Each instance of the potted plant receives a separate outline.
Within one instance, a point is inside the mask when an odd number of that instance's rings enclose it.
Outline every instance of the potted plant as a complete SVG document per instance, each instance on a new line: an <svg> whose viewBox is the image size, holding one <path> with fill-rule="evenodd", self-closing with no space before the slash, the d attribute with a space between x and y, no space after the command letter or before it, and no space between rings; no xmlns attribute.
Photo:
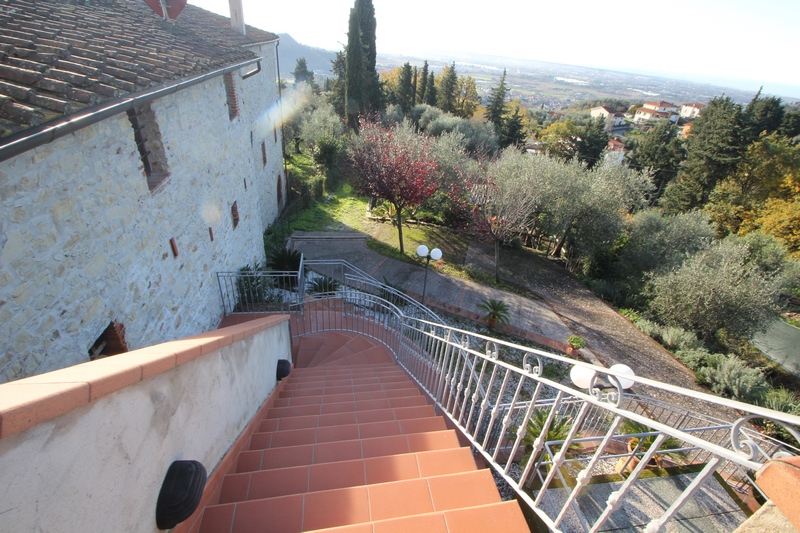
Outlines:
<svg viewBox="0 0 800 533"><path fill-rule="evenodd" d="M510 312L507 304L501 300L491 299L484 299L477 307L477 309L485 313L483 318L490 327L495 327L496 323L505 324L509 322L509 314Z"/></svg>
<svg viewBox="0 0 800 533"><path fill-rule="evenodd" d="M657 435L653 434L640 437L638 436L627 439L627 445L628 453L646 453L655 442ZM652 430L644 424L627 419L625 419L620 426L622 434L633 434L652 433ZM616 469L619 473L632 471L638 464L640 459L633 455L629 460L624 457L619 459ZM681 447L681 442L677 439L673 437L667 437L661 445L661 449L672 449ZM655 453L647 465L647 468L661 468L663 455ZM666 455L672 455L670 452Z"/></svg>
<svg viewBox="0 0 800 533"><path fill-rule="evenodd" d="M567 350L568 354L573 355L579 350L586 347L586 342L580 337L575 335L571 335L567 340L569 346Z"/></svg>

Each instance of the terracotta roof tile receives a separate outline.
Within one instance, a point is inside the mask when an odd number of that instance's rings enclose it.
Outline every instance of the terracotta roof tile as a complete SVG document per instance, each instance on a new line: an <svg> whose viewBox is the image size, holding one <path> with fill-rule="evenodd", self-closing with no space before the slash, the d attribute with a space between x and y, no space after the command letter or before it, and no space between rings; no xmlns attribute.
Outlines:
<svg viewBox="0 0 800 533"><path fill-rule="evenodd" d="M228 19L188 4L176 21L165 22L143 2L126 0L16 0L11 6L0 11L0 138L112 99L255 58L255 54L246 46L278 39L274 34L248 26L246 37L232 30Z"/></svg>

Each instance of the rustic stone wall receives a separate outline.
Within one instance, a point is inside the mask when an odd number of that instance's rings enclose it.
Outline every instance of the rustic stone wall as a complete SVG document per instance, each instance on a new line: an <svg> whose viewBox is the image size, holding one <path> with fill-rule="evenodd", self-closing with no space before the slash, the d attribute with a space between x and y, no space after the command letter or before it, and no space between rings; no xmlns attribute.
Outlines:
<svg viewBox="0 0 800 533"><path fill-rule="evenodd" d="M0 383L87 361L89 348L112 320L125 325L127 347L134 349L202 332L217 326L222 310L215 273L263 261L262 232L278 213L277 180L283 178L278 109L274 44L261 46L265 59L261 73L246 79L234 73L240 115L231 121L222 75L152 102L171 176L150 192L128 116L121 114L0 163ZM240 221L234 230L230 207L237 202ZM173 256L172 239L179 255Z"/></svg>

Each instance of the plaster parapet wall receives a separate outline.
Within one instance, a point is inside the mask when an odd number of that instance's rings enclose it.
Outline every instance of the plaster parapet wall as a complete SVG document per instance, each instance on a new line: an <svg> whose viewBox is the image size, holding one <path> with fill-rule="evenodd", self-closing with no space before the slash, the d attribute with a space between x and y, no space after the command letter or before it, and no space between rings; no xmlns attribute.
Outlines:
<svg viewBox="0 0 800 533"><path fill-rule="evenodd" d="M290 339L287 315L279 315L251 322L10 383L0 387L0 531L158 531L155 524L155 505L163 478L172 460L191 459L203 462L210 474L276 386L276 368L278 359L290 359Z"/></svg>
<svg viewBox="0 0 800 533"><path fill-rule="evenodd" d="M125 114L118 115L0 163L0 383L88 361L88 350L112 320L123 322L130 350L202 332L216 326L222 312L215 273L263 261L262 233L279 212L277 183L283 172L274 43L259 47L265 59L261 73L243 80L244 69L234 74L240 115L230 121L222 75L152 102L151 106L160 130L170 175L154 192L149 191L132 128ZM234 230L230 207L237 201L240 222ZM169 240L175 239L179 256L174 257ZM262 141L267 152L267 164L263 162Z"/></svg>

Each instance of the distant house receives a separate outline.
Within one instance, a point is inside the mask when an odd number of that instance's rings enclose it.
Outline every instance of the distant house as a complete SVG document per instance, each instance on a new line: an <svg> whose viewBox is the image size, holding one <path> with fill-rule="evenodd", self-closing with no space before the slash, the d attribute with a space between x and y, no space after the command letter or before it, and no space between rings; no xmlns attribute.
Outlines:
<svg viewBox="0 0 800 533"><path fill-rule="evenodd" d="M656 102L645 102L643 106L645 108L661 112L672 113L677 113L678 109L677 105L668 102L662 101Z"/></svg>
<svg viewBox="0 0 800 533"><path fill-rule="evenodd" d="M683 118L690 119L695 118L700 115L703 109L708 104L698 103L690 103L688 104L682 104L680 111L680 116Z"/></svg>
<svg viewBox="0 0 800 533"><path fill-rule="evenodd" d="M592 117L596 119L600 117L604 119L613 114L613 111L609 109L604 106L598 106L591 108L590 113Z"/></svg>
<svg viewBox="0 0 800 533"><path fill-rule="evenodd" d="M633 119L634 123L638 124L642 122L652 121L664 119L667 119L673 122L677 122L679 115L673 111L666 111L645 107L640 107L636 112Z"/></svg>
<svg viewBox="0 0 800 533"><path fill-rule="evenodd" d="M621 113L613 113L610 117L612 121L612 125L615 127L620 126L624 126L625 124L625 115Z"/></svg>
<svg viewBox="0 0 800 533"><path fill-rule="evenodd" d="M606 162L614 164L621 164L627 151L626 145L616 137L610 139L606 149L605 158Z"/></svg>
<svg viewBox="0 0 800 533"><path fill-rule="evenodd" d="M602 118L611 122L612 127L625 126L625 116L621 113L616 113L604 106L598 106L591 108L590 113L593 119Z"/></svg>

